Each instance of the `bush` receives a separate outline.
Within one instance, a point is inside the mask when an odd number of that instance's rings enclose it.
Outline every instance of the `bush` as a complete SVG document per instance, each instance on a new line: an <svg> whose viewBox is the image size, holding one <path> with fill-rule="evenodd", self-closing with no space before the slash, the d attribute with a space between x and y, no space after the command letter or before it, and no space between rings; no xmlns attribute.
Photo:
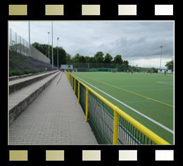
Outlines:
<svg viewBox="0 0 183 166"><path fill-rule="evenodd" d="M42 62L32 58L33 57L27 57L16 52L9 50L9 76L19 75L33 73L41 72L45 71L45 67L48 71L52 70L52 65L48 63ZM54 69L56 69L55 66Z"/></svg>
<svg viewBox="0 0 183 166"><path fill-rule="evenodd" d="M24 74L23 73L19 71L13 70L11 71L9 71L9 76L16 76Z"/></svg>

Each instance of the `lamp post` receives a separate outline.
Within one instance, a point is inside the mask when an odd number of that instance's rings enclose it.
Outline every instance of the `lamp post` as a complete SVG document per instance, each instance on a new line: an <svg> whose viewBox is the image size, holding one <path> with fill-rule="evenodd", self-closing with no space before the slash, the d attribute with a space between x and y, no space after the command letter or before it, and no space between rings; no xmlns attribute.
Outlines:
<svg viewBox="0 0 183 166"><path fill-rule="evenodd" d="M160 62L160 71L161 69L161 64L162 54L162 50L163 46L160 46L161 51Z"/></svg>
<svg viewBox="0 0 183 166"><path fill-rule="evenodd" d="M52 23L52 70L53 68L53 21Z"/></svg>
<svg viewBox="0 0 183 166"><path fill-rule="evenodd" d="M50 58L49 49L49 36L50 32L48 32L48 58Z"/></svg>
<svg viewBox="0 0 183 166"><path fill-rule="evenodd" d="M30 45L31 47L30 41L31 43L30 38L30 21L28 21L28 30L29 42L29 56L31 56L31 50Z"/></svg>
<svg viewBox="0 0 183 166"><path fill-rule="evenodd" d="M59 68L59 64L58 51L58 43L59 37L57 37L57 68Z"/></svg>

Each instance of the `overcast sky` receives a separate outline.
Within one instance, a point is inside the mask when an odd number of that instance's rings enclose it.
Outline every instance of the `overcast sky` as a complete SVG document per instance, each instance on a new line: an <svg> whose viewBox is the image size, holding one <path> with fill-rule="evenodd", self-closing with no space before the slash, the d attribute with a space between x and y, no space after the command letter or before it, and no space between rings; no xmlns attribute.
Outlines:
<svg viewBox="0 0 183 166"><path fill-rule="evenodd" d="M113 57L118 54L122 55L123 60L128 60L131 65L145 66L152 67L160 67L160 59L161 51L160 46L163 46L162 53L162 67L164 67L165 63L175 58L173 56L174 42L174 22L170 21L148 21L150 22L144 21L80 21L57 21L53 23L53 43L55 47L57 44L57 37L59 37L59 46L62 46L72 57L77 53L86 56L93 56L96 52L101 51L105 54L108 53L112 55ZM48 32L50 32L50 37L49 41L51 45L52 40L51 33L51 21L36 21L30 22L31 36L31 43L37 42L43 44L48 44ZM20 35L26 40L28 41L28 21L9 21L9 27Z"/></svg>

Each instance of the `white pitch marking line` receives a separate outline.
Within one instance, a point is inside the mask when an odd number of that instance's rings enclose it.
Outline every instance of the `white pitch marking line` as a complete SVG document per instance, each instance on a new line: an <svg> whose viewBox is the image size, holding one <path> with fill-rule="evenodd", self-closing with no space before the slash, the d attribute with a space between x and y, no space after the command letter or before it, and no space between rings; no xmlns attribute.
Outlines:
<svg viewBox="0 0 183 166"><path fill-rule="evenodd" d="M119 100L112 96L106 93L100 89L92 85L86 81L77 76L76 77L84 82L98 90L111 98L115 100L121 104L125 106L138 114L149 120L159 126L171 133L174 134L174 131L165 126L149 117L145 115L133 108Z"/></svg>
<svg viewBox="0 0 183 166"><path fill-rule="evenodd" d="M157 83L167 84L170 85L174 85L172 84L171 84L164 82L157 81Z"/></svg>

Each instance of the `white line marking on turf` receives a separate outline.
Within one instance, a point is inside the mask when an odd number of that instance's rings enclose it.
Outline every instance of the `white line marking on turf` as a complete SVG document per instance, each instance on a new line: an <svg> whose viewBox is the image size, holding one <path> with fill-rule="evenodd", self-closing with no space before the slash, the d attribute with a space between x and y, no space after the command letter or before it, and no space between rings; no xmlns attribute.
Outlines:
<svg viewBox="0 0 183 166"><path fill-rule="evenodd" d="M167 84L170 85L174 85L169 83L157 81L157 83Z"/></svg>
<svg viewBox="0 0 183 166"><path fill-rule="evenodd" d="M147 119L152 122L166 130L171 133L174 134L174 131L165 126L149 117L143 114L135 109L119 100L112 96L106 93L100 89L92 85L86 81L77 76L76 77L89 85L98 90L104 94L115 100L121 104L125 106L133 111Z"/></svg>

